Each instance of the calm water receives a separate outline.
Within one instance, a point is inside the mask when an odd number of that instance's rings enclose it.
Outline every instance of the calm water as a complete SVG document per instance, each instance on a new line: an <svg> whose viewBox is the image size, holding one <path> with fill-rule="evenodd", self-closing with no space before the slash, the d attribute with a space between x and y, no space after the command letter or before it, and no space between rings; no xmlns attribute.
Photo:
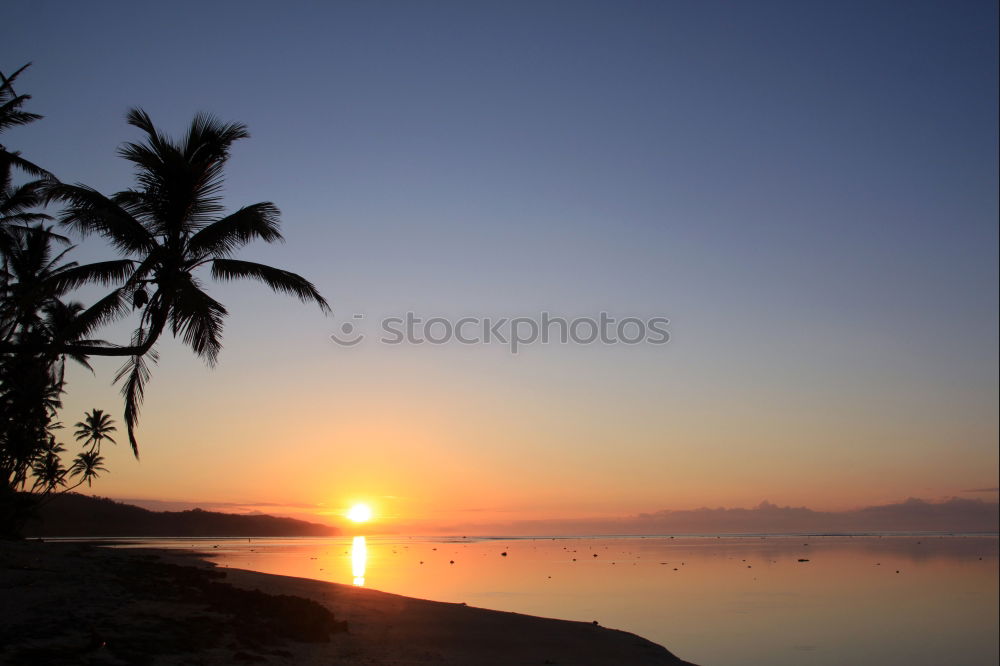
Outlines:
<svg viewBox="0 0 1000 666"><path fill-rule="evenodd" d="M679 656L703 665L754 664L799 666L810 664L994 665L998 660L998 537L959 536L797 537L662 537L523 539L392 537L302 539L142 540L144 546L191 548L212 555L219 565L370 587L404 595L538 615L585 621L597 620L604 626L628 630L662 644Z"/></svg>

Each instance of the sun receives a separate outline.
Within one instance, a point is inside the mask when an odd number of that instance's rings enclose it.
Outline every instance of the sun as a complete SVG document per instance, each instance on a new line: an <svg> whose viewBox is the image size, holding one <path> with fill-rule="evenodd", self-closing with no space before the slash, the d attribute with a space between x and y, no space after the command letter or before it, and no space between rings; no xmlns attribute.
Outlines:
<svg viewBox="0 0 1000 666"><path fill-rule="evenodd" d="M354 522L360 523L369 521L372 517L373 513L370 507L367 504L359 503L352 506L348 511L346 515L348 519Z"/></svg>

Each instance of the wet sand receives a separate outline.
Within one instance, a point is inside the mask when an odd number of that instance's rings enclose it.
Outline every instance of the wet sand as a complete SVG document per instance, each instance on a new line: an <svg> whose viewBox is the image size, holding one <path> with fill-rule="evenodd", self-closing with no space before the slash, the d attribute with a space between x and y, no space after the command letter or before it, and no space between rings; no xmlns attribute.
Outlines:
<svg viewBox="0 0 1000 666"><path fill-rule="evenodd" d="M223 570L194 555L176 551L116 550L75 543L0 542L0 663L93 664L217 664L240 663L283 664L575 664L686 665L663 647L632 634L587 623L550 619L411 598L341 584L234 569Z"/></svg>

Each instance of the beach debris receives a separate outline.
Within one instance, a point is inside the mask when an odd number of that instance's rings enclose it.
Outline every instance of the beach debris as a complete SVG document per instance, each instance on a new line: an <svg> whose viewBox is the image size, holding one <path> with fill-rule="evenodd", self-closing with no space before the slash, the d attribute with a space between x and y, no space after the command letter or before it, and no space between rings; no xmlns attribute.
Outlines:
<svg viewBox="0 0 1000 666"><path fill-rule="evenodd" d="M799 557L798 562L809 562L810 560L806 558L800 558Z"/></svg>
<svg viewBox="0 0 1000 666"><path fill-rule="evenodd" d="M454 564L455 562L454 560L450 560L449 562L450 564Z"/></svg>
<svg viewBox="0 0 1000 666"><path fill-rule="evenodd" d="M502 551L500 555L503 557L507 557L508 555L508 554L505 550L503 553Z"/></svg>

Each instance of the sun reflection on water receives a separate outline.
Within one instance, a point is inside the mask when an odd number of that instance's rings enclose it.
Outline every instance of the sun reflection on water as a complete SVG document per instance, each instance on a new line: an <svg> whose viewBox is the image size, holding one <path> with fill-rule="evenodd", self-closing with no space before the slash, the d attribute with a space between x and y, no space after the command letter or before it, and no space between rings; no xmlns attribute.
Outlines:
<svg viewBox="0 0 1000 666"><path fill-rule="evenodd" d="M365 578L367 557L367 549L366 538L363 536L354 536L353 541L351 554L352 564L352 571L354 578L353 585L360 586L364 586L365 582Z"/></svg>

